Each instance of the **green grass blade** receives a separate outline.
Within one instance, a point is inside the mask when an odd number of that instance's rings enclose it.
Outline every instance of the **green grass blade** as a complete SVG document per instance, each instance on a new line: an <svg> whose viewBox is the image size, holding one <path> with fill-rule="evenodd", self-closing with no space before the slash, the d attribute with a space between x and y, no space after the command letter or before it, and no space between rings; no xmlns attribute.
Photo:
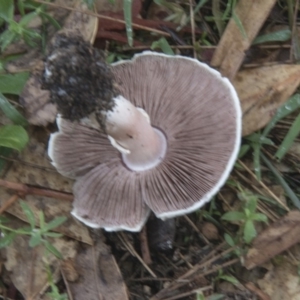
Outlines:
<svg viewBox="0 0 300 300"><path fill-rule="evenodd" d="M36 228L35 227L35 217L33 212L29 205L24 201L20 201L20 205L29 222L32 229Z"/></svg>
<svg viewBox="0 0 300 300"><path fill-rule="evenodd" d="M233 10L232 17L236 24L244 39L247 39L247 34L242 23L240 19L236 14L235 11L234 12Z"/></svg>
<svg viewBox="0 0 300 300"><path fill-rule="evenodd" d="M127 37L129 46L133 47L133 38L132 21L132 0L124 0L123 4L124 12L124 18L125 20Z"/></svg>
<svg viewBox="0 0 300 300"><path fill-rule="evenodd" d="M170 46L168 42L165 38L161 38L157 41L154 41L151 46L152 51L153 50L159 48L166 54L170 55L174 55L174 52Z"/></svg>
<svg viewBox="0 0 300 300"><path fill-rule="evenodd" d="M290 29L286 29L282 30L259 36L253 41L252 45L255 45L267 42L283 42L289 40L291 37L291 33Z"/></svg>
<svg viewBox="0 0 300 300"><path fill-rule="evenodd" d="M300 108L300 94L295 94L284 104L278 109L276 113L268 124L265 128L262 134L263 137L267 136L267 135L272 129L276 124L278 121L290 114L296 110Z"/></svg>
<svg viewBox="0 0 300 300"><path fill-rule="evenodd" d="M279 148L275 154L275 157L280 160L283 158L294 142L295 138L296 139L300 132L300 113L294 121L287 134L281 144Z"/></svg>
<svg viewBox="0 0 300 300"><path fill-rule="evenodd" d="M17 125L21 125L24 126L28 125L28 123L26 119L22 116L12 104L6 99L2 93L0 93L0 108L3 112L11 121Z"/></svg>
<svg viewBox="0 0 300 300"><path fill-rule="evenodd" d="M279 172L272 164L264 155L265 154L261 153L261 157L264 162L282 186L285 191L285 192L291 200L295 206L296 207L299 209L300 209L300 201L294 192L289 186Z"/></svg>
<svg viewBox="0 0 300 300"><path fill-rule="evenodd" d="M13 19L14 9L14 1L12 0L1 0L0 3L0 18L5 20L7 22L12 19Z"/></svg>
<svg viewBox="0 0 300 300"><path fill-rule="evenodd" d="M207 0L200 0L197 4L193 12L194 15L198 13L201 8L209 1ZM188 16L184 21L182 25L177 28L176 31L179 31L190 22L191 18L191 16Z"/></svg>

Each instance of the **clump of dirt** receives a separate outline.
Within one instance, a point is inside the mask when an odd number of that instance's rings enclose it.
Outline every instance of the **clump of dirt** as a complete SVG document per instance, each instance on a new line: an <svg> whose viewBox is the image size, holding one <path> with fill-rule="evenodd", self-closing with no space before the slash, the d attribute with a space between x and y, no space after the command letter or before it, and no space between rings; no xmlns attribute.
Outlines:
<svg viewBox="0 0 300 300"><path fill-rule="evenodd" d="M114 78L110 68L106 63L103 52L92 47L91 43L85 42L80 36L69 36L66 34L58 34L49 48L49 52L46 59L43 83L43 88L48 89L51 95L50 100L57 105L58 111L63 117L72 121L86 117L93 112L97 112L110 110L114 105L113 97L118 94L114 85Z"/></svg>

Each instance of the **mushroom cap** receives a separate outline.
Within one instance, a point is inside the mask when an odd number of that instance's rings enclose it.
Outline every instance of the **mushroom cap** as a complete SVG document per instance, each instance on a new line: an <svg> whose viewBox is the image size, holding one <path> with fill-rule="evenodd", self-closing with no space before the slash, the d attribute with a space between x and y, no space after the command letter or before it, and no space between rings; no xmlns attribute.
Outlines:
<svg viewBox="0 0 300 300"><path fill-rule="evenodd" d="M146 221L150 209L160 218L164 219L189 213L201 207L213 197L225 182L234 164L239 150L241 135L241 111L238 97L231 83L218 72L195 59L179 56L171 56L147 51L136 55L129 61L121 61L113 64L112 70L121 95L132 102L136 106L144 109L150 117L152 126L161 130L166 136L168 145L164 160L155 168L141 172L132 172L124 166L120 154L110 144L105 134L77 122L70 122L58 117L59 132L51 136L49 147L49 155L59 172L67 176L77 178L74 188L74 206L73 215L91 227L102 227L108 230L126 229L132 231L139 231Z"/></svg>

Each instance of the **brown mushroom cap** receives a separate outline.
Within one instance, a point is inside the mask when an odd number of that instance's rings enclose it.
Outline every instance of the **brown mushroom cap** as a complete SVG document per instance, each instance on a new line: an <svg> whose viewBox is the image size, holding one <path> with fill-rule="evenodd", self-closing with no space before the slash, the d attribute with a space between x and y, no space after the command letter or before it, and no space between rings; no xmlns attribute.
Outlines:
<svg viewBox="0 0 300 300"><path fill-rule="evenodd" d="M167 218L189 213L199 208L209 201L225 182L235 162L239 149L241 134L241 111L237 94L229 81L218 72L194 59L178 56L171 56L150 52L136 55L131 61L122 61L114 64L112 69L121 95L132 102L135 106L143 108L149 114L152 126L161 130L167 138L167 151L163 161L153 169L141 172L133 172L126 168L119 153L111 146L105 134L81 124L58 119L59 132L52 135L49 146L49 154L58 170L64 175L78 178L73 190L75 198L73 214L88 225L94 227L102 227L108 230L124 229L134 231L140 230L149 215L149 208L160 218Z"/></svg>

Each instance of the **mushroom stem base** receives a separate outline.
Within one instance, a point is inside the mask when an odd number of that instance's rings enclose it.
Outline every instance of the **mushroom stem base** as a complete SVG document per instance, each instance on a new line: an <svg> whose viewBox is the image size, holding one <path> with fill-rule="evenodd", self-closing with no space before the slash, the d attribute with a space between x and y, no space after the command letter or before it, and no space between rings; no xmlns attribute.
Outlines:
<svg viewBox="0 0 300 300"><path fill-rule="evenodd" d="M142 164L140 160L140 155L135 151L131 151L129 154L123 153L122 154L123 163L125 164L127 168L133 171L139 172L140 171L145 171L153 168L160 164L164 158L167 150L167 141L165 135L159 129L155 128L152 127L152 128L157 139L157 143L158 147L156 147L155 152L154 154L152 151L152 155L146 159L143 160Z"/></svg>

